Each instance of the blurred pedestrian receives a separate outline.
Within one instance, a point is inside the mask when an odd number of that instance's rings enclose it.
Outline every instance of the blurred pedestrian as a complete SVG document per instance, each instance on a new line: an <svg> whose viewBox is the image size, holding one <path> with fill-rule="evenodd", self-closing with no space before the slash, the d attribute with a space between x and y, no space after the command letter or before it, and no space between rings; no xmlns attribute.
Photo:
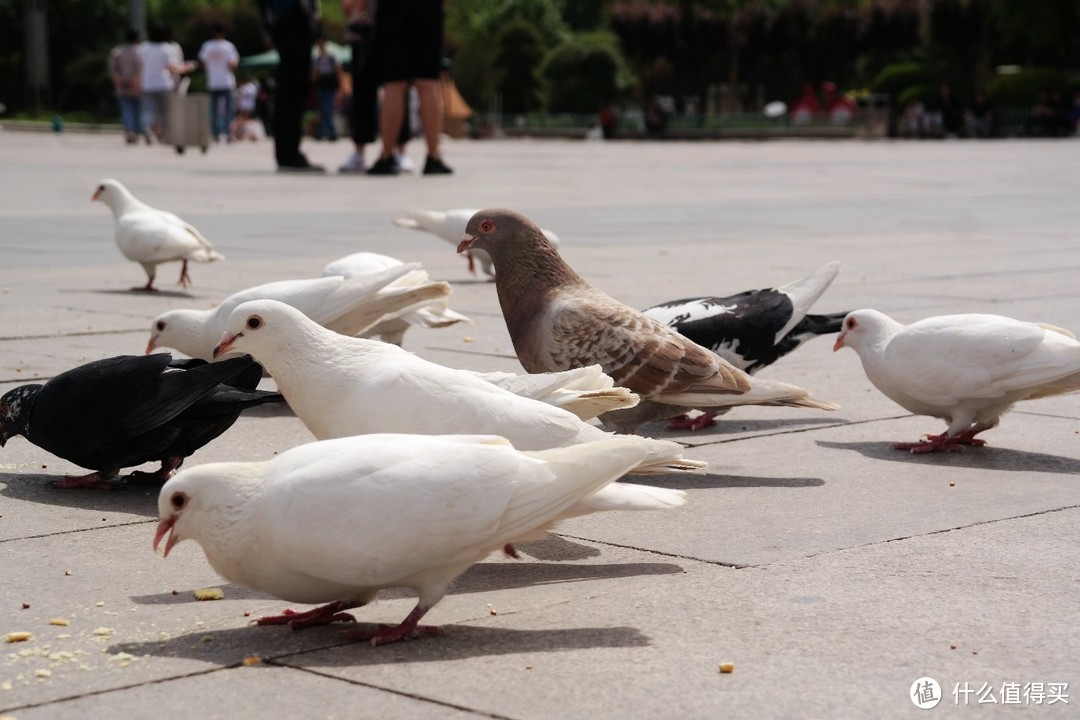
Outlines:
<svg viewBox="0 0 1080 720"><path fill-rule="evenodd" d="M335 108L341 86L340 78L341 68L336 58L328 50L325 37L320 35L316 41L317 53L312 64L312 78L318 94L318 104L319 120L315 135L316 140L337 141L337 133L335 122Z"/></svg>
<svg viewBox="0 0 1080 720"><path fill-rule="evenodd" d="M377 5L375 16L375 55L383 90L379 129L382 147L381 156L367 172L371 175L395 175L400 171L394 153L402 126L406 119L406 98L410 83L416 87L419 97L421 123L427 147L427 157L423 171L424 175L449 174L454 171L442 161L439 144L442 130L443 115L441 75L444 22L444 0L384 0Z"/></svg>
<svg viewBox="0 0 1080 720"><path fill-rule="evenodd" d="M108 66L118 103L126 142L133 145L143 133L140 118L140 106L142 64L139 32L133 29L127 29L123 43L112 50L109 57Z"/></svg>
<svg viewBox="0 0 1080 720"><path fill-rule="evenodd" d="M280 172L322 173L326 170L322 166L312 164L300 151L303 115L310 90L311 80L310 66L315 24L318 19L316 0L259 0L261 13L273 43L279 54L279 62L274 90L274 110L273 131L276 163Z"/></svg>
<svg viewBox="0 0 1080 720"><path fill-rule="evenodd" d="M207 77L207 88L210 94L212 131L215 141L219 141L222 136L228 137L228 131L234 111L233 97L236 87L234 71L240 60L239 54L234 44L225 38L226 28L222 23L215 23L212 27L212 38L203 43L198 54L199 59L206 71Z"/></svg>
<svg viewBox="0 0 1080 720"><path fill-rule="evenodd" d="M141 104L141 119L147 142L154 136L159 142L163 140L165 133L165 98L174 92L176 85L176 79L190 68L184 63L183 52L179 44L174 41L171 28L163 24L157 24L150 29L148 41L142 45Z"/></svg>

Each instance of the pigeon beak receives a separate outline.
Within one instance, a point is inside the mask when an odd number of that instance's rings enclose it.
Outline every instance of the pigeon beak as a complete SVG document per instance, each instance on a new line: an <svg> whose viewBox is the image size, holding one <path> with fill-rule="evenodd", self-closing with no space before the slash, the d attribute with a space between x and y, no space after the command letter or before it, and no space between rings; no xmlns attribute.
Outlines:
<svg viewBox="0 0 1080 720"><path fill-rule="evenodd" d="M145 350L145 354L151 354L156 347L155 337L151 337L147 345Z"/></svg>
<svg viewBox="0 0 1080 720"><path fill-rule="evenodd" d="M845 335L846 337L846 332L842 332L837 338L833 346L833 351L835 352L846 346L845 345L844 342Z"/></svg>
<svg viewBox="0 0 1080 720"><path fill-rule="evenodd" d="M0 420L0 448L4 447L8 438L6 423Z"/></svg>
<svg viewBox="0 0 1080 720"><path fill-rule="evenodd" d="M470 248L476 239L476 237L468 234L465 234L461 241L459 243L457 247L457 253L460 254L464 252Z"/></svg>
<svg viewBox="0 0 1080 720"><path fill-rule="evenodd" d="M101 192L99 188L92 194L91 199L91 201L97 201L99 197Z"/></svg>
<svg viewBox="0 0 1080 720"><path fill-rule="evenodd" d="M175 517L170 517L160 521L156 530L153 542L153 549L155 553L158 551L158 546L163 537L167 534L169 535L163 550L163 554L166 558L170 551L177 541L174 525L175 525Z"/></svg>
<svg viewBox="0 0 1080 720"><path fill-rule="evenodd" d="M213 350L212 357L215 359L231 350L236 339L243 336L243 333L239 333L235 335L230 335L226 332Z"/></svg>

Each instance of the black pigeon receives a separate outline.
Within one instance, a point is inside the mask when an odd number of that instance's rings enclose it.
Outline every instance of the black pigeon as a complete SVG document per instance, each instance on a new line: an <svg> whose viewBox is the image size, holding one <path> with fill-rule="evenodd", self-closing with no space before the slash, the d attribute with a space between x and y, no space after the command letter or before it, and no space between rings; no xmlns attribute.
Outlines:
<svg viewBox="0 0 1080 720"><path fill-rule="evenodd" d="M701 297L673 301L650 307L643 313L671 327L698 344L710 349L738 368L752 375L818 335L840 332L846 312L824 315L807 314L811 307L835 279L839 271L839 263L833 261L806 277L782 287L747 291L726 297ZM710 424L714 414L707 414L696 419L696 426L678 419L672 427L696 429Z"/></svg>
<svg viewBox="0 0 1080 720"><path fill-rule="evenodd" d="M226 431L246 408L270 402L284 402L280 393L256 390L263 368L247 355L214 363L193 359L173 359L168 353L139 356L119 356L92 362L57 375L45 384L23 385L0 397L0 447L13 435L23 435L32 443L79 466L95 470L91 475L65 478L52 484L59 488L113 488L120 469L158 460L162 467L154 473L134 472L122 480L165 482L183 462L185 458Z"/></svg>

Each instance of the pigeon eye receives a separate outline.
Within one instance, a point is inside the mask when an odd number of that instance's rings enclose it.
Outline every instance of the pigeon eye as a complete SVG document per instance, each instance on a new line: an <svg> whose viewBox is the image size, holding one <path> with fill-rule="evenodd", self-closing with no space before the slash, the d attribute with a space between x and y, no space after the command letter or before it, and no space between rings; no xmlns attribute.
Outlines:
<svg viewBox="0 0 1080 720"><path fill-rule="evenodd" d="M847 321L846 325L848 330L850 330L856 327L857 323L854 318L849 318Z"/></svg>
<svg viewBox="0 0 1080 720"><path fill-rule="evenodd" d="M161 320L158 320L155 326L156 328L159 332L164 331L166 325L165 321Z"/></svg>
<svg viewBox="0 0 1080 720"><path fill-rule="evenodd" d="M492 233L495 229L495 223L490 220L485 220L480 223L479 228L480 233Z"/></svg>
<svg viewBox="0 0 1080 720"><path fill-rule="evenodd" d="M183 493L174 493L170 499L170 502L173 508L177 510L181 510L185 507L187 498Z"/></svg>
<svg viewBox="0 0 1080 720"><path fill-rule="evenodd" d="M263 323L262 319L258 315L253 315L248 318L246 322L246 328L252 330L256 330L260 328Z"/></svg>

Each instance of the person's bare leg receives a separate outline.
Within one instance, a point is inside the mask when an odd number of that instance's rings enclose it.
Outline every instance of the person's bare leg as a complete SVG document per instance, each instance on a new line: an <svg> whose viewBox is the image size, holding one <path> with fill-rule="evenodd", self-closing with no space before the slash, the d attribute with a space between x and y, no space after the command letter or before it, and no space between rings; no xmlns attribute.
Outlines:
<svg viewBox="0 0 1080 720"><path fill-rule="evenodd" d="M419 95L420 109L420 117L427 147L428 156L434 158L440 158L439 145L443 121L443 110L441 81L430 79L419 79L414 82Z"/></svg>
<svg viewBox="0 0 1080 720"><path fill-rule="evenodd" d="M404 116L405 93L408 86L405 81L395 81L384 84L382 103L380 111L380 137L382 145L381 158L393 157Z"/></svg>

